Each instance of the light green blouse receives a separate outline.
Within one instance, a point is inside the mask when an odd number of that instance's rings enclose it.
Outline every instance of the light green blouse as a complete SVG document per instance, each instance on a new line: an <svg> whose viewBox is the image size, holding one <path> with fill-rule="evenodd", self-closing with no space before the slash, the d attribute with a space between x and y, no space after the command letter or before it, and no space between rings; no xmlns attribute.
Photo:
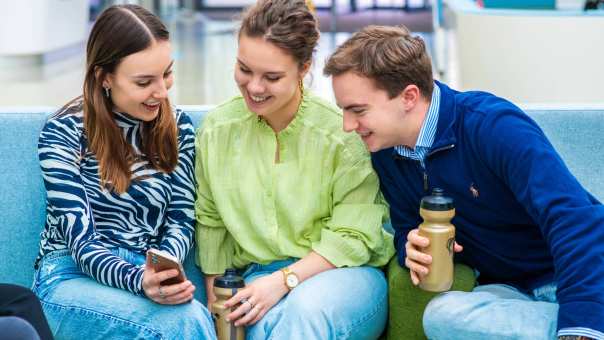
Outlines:
<svg viewBox="0 0 604 340"><path fill-rule="evenodd" d="M197 189L196 216L197 259L205 274L221 274L228 267L240 268L250 263L266 264L273 261L292 257L301 258L313 250L336 266L385 265L394 253L392 236L383 230L382 225L389 213L380 192L378 178L372 167L369 155L359 137L342 131L342 116L338 109L315 96L305 92L298 112L290 124L277 134L262 120L248 110L242 97L237 97L219 106L208 114L197 133L196 144L196 167ZM280 161L275 163L276 146L279 147Z"/></svg>

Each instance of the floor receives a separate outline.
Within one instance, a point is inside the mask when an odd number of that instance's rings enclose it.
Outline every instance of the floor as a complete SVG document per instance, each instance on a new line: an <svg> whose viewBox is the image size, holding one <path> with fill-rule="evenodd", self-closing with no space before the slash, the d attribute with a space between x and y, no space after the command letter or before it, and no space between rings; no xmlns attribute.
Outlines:
<svg viewBox="0 0 604 340"><path fill-rule="evenodd" d="M170 94L173 103L184 105L217 104L238 93L232 77L237 45L235 34L238 22L232 20L235 13L213 11L206 14L179 12L163 19L171 30L175 62L175 83ZM86 46L82 43L44 56L40 59L8 58L0 59L0 82L3 86L0 92L0 106L43 106L58 107L81 93L85 59L84 52ZM328 11L319 11L322 34L314 61L312 74L305 80L307 86L317 93L331 100L333 96L330 81L322 75L321 71L325 60L335 47L349 37L351 33L368 24L405 24L414 32L424 38L431 50L433 37L430 11L414 11L410 12L386 10L366 10L353 14L342 13L336 21L337 34L330 31L333 27Z"/></svg>

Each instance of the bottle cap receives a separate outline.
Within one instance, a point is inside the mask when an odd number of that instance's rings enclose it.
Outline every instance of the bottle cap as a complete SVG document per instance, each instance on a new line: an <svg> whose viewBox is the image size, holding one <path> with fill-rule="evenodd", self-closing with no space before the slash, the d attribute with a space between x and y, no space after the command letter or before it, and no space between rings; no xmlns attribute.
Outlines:
<svg viewBox="0 0 604 340"><path fill-rule="evenodd" d="M432 195L423 197L420 204L421 208L428 210L437 211L445 211L449 210L454 209L454 204L452 198L444 195L444 190L440 188L433 188Z"/></svg>
<svg viewBox="0 0 604 340"><path fill-rule="evenodd" d="M243 288L245 285L243 278L237 274L236 269L232 268L228 268L223 276L216 277L214 281L214 286L221 288Z"/></svg>

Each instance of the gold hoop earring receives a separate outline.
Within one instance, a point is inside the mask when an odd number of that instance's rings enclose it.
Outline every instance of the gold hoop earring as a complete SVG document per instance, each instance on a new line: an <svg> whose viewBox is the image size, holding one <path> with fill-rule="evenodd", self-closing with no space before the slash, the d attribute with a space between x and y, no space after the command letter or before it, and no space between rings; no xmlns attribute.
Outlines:
<svg viewBox="0 0 604 340"><path fill-rule="evenodd" d="M302 95L304 92L304 88L303 79L300 79L299 82L299 88L301 92Z"/></svg>

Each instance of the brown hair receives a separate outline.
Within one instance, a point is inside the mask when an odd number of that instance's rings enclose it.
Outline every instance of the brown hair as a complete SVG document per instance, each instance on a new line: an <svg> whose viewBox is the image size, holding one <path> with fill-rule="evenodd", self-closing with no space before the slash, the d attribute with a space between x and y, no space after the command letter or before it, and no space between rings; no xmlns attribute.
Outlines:
<svg viewBox="0 0 604 340"><path fill-rule="evenodd" d="M300 67L311 60L319 38L319 33L317 20L306 4L305 0L259 0L256 4L250 7L243 15L241 26L239 32L239 37L244 34L250 37L263 37L265 40L274 44L294 57Z"/></svg>
<svg viewBox="0 0 604 340"><path fill-rule="evenodd" d="M105 96L102 81L109 74L114 72L123 58L148 48L156 41L169 41L169 33L159 18L142 7L135 5L118 5L109 7L98 17L91 31L87 46L87 67L83 89L84 126L88 140L88 146L95 154L99 163L99 172L102 184L119 193L125 192L130 184L132 175L130 168L136 157L132 147L124 138L121 130L113 119L113 104L111 99ZM176 124L168 98L162 101L158 115L154 120L142 124L141 150L153 168L166 172L173 171L178 161L177 134Z"/></svg>
<svg viewBox="0 0 604 340"><path fill-rule="evenodd" d="M419 37L413 37L405 26L394 27L380 26L368 26L358 32L337 48L335 52L328 59L324 68L324 75L329 76L339 75L351 71L365 77L372 79L377 87L386 91L391 99L401 93L408 85L413 84L417 85L422 95L427 99L431 97L434 84L430 57L428 55L424 41Z"/></svg>

